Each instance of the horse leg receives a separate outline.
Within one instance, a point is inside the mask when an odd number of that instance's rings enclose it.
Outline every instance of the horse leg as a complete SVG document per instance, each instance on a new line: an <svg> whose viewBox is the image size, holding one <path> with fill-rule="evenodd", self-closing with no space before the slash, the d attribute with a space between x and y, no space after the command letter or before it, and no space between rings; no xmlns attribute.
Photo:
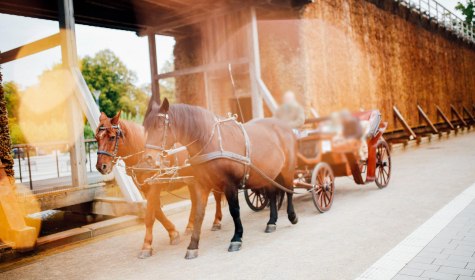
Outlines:
<svg viewBox="0 0 475 280"><path fill-rule="evenodd" d="M293 194L291 193L287 193L287 212L289 221L293 224L297 224L298 222L298 218L295 212L293 204Z"/></svg>
<svg viewBox="0 0 475 280"><path fill-rule="evenodd" d="M197 185L193 190L197 198L196 203L196 211L195 215L193 231L190 243L187 249L187 252L184 259L192 259L198 257L198 248L201 230L202 224L204 217L210 189L206 188L204 190L201 186Z"/></svg>
<svg viewBox="0 0 475 280"><path fill-rule="evenodd" d="M155 203L154 199L155 195L154 196L155 191L149 190L147 193L147 205L144 219L145 223L146 230L143 245L138 257L139 258L143 259L151 256L152 254L153 227L154 222L155 218Z"/></svg>
<svg viewBox="0 0 475 280"><path fill-rule="evenodd" d="M211 231L217 231L221 229L222 212L221 209L221 202L222 194L219 192L214 191L213 194L215 198L216 204L216 208L215 217Z"/></svg>
<svg viewBox="0 0 475 280"><path fill-rule="evenodd" d="M193 232L194 224L194 220L196 213L197 199L195 195L197 193L192 189L196 188L195 184L193 183L192 183L188 185L189 193L190 193L191 205L191 209L189 217L189 221L186 227L185 231L185 235L188 235L192 233Z"/></svg>
<svg viewBox="0 0 475 280"><path fill-rule="evenodd" d="M240 209L239 205L237 189L234 187L225 187L225 193L229 206L229 210L234 222L235 227L235 231L228 250L230 252L236 251L240 250L242 245L243 227L240 218Z"/></svg>
<svg viewBox="0 0 475 280"><path fill-rule="evenodd" d="M276 229L276 224L278 217L277 201L276 190L274 189L268 189L266 192L267 197L269 198L270 208L270 217L265 230L266 233L270 233L275 231Z"/></svg>
<svg viewBox="0 0 475 280"><path fill-rule="evenodd" d="M178 231L176 229L174 224L166 217L161 208L160 204L160 200L158 198L158 205L156 206L155 215L156 219L162 224L167 231L169 235L170 241L170 245L177 245L180 241L180 235Z"/></svg>

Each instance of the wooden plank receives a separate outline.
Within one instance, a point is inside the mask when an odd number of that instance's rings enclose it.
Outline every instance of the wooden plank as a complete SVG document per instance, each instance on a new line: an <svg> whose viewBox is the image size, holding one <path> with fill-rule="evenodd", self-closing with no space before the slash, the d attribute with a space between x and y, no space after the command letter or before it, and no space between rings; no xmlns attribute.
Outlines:
<svg viewBox="0 0 475 280"><path fill-rule="evenodd" d="M69 136L73 144L70 149L70 157L72 184L74 187L87 186L87 181L86 156L85 151L84 137L83 133L84 127L83 115L75 97L71 96L68 101L69 116L68 120ZM59 26L60 28L62 61L64 68L69 69L70 67L78 65L75 35L74 9L72 0L58 0Z"/></svg>
<svg viewBox="0 0 475 280"><path fill-rule="evenodd" d="M460 113L459 113L453 105L450 105L451 109L451 112L455 114L457 118L463 125L467 127L467 124Z"/></svg>
<svg viewBox="0 0 475 280"><path fill-rule="evenodd" d="M454 130L455 128L454 126L444 113L442 111L439 106L436 106L437 111L438 115L442 117L442 118L445 122L450 128L450 129Z"/></svg>
<svg viewBox="0 0 475 280"><path fill-rule="evenodd" d="M463 113L464 111L466 115L468 115L472 122L473 123L475 123L475 119L468 109L467 110L466 106L463 106Z"/></svg>
<svg viewBox="0 0 475 280"><path fill-rule="evenodd" d="M422 117L429 126L431 129L433 133L439 133L439 132L432 122L430 120L426 113L423 110L420 106L421 105L417 105L417 106L420 116L422 116Z"/></svg>
<svg viewBox="0 0 475 280"><path fill-rule="evenodd" d="M157 78L156 78L158 74L157 57L156 52L156 45L155 34L150 34L152 35L148 35L149 57L151 73L151 87L152 95L151 99L156 101L160 104L160 97L159 86Z"/></svg>
<svg viewBox="0 0 475 280"><path fill-rule="evenodd" d="M393 107L393 111L396 117L401 123L402 124L404 129L409 135L413 139L417 139L417 135L415 133L406 121L399 111L395 105Z"/></svg>
<svg viewBox="0 0 475 280"><path fill-rule="evenodd" d="M263 98L259 92L259 86L258 82L261 76L259 47L258 34L257 22L255 8L251 6L250 11L249 37L249 61L250 59L249 67L251 88L252 100L252 112L253 118L264 118Z"/></svg>
<svg viewBox="0 0 475 280"><path fill-rule="evenodd" d="M56 34L49 36L33 42L27 44L17 48L0 53L0 64L2 64L16 60L22 58L53 48L60 45L61 41L61 37L60 33L56 33Z"/></svg>
<svg viewBox="0 0 475 280"><path fill-rule="evenodd" d="M248 59L246 58L240 58L240 59L229 61L204 65L177 70L170 72L156 75L155 77L157 80L169 78L173 77L177 77L187 75L199 73L204 72L208 72L225 69L227 68L229 64L235 65L239 65L248 63Z"/></svg>

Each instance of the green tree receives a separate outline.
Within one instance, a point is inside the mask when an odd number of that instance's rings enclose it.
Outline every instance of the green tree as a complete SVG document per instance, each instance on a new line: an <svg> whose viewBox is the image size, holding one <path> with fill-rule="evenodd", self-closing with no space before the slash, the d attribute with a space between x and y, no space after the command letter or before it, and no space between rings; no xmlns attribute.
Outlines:
<svg viewBox="0 0 475 280"><path fill-rule="evenodd" d="M14 177L13 162L13 158L11 153L12 145L9 128L8 121L7 104L4 91L2 85L2 75L0 72L0 160L5 168L6 175L10 177Z"/></svg>
<svg viewBox="0 0 475 280"><path fill-rule="evenodd" d="M455 9L460 11L465 17L465 22L469 24L475 24L474 11L474 4L473 0L466 0L465 4L458 2L455 8Z"/></svg>
<svg viewBox="0 0 475 280"><path fill-rule="evenodd" d="M145 92L133 85L136 80L136 74L127 68L123 62L110 50L103 50L92 56L86 56L81 61L81 70L85 80L88 85L91 92L100 91L99 104L100 110L104 112L109 116L115 115L117 111L121 110L130 115L137 115L136 105L139 106L139 114L144 112L143 106L139 103L144 99Z"/></svg>

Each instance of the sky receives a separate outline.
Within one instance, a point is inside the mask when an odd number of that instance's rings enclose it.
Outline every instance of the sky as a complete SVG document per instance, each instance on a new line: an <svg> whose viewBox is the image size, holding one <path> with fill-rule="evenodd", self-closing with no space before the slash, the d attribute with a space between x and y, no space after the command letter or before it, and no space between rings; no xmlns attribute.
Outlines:
<svg viewBox="0 0 475 280"><path fill-rule="evenodd" d="M81 25L76 25L77 47L79 56L93 55L102 49L110 49L124 62L126 66L137 74L137 80L135 84L139 86L150 83L150 72L147 37L139 37L133 32ZM54 21L42 20L24 17L0 14L0 51L3 52L22 45L59 32L58 22ZM36 84L38 75L55 64L61 62L60 47L52 49L2 65L2 72L4 81L14 81L24 88ZM157 36L157 57L158 69L167 60L173 59L173 47L175 43L173 37Z"/></svg>
<svg viewBox="0 0 475 280"><path fill-rule="evenodd" d="M103 49L110 49L124 62L126 66L137 74L137 80L135 84L139 86L150 83L150 69L149 64L147 38L138 36L133 32L87 26L83 25L76 25L77 43L79 57L91 56ZM0 51L6 51L19 46L59 32L58 22L1 14L0 15ZM2 65L2 72L4 76L4 81L14 81L24 88L37 83L37 76L54 64L61 62L60 47L56 48L12 62ZM157 59L159 70L166 60L173 59L173 53L174 39L166 36L157 36ZM454 10L457 0L438 0L439 3L460 16L459 12Z"/></svg>

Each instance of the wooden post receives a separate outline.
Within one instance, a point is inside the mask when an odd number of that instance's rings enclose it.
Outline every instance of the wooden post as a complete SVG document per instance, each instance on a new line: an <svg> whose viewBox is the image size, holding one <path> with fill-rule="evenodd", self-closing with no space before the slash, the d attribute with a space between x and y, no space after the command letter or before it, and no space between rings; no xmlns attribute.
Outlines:
<svg viewBox="0 0 475 280"><path fill-rule="evenodd" d="M258 31L256 15L255 8L251 6L250 11L249 38L249 67L251 88L252 100L252 110L253 118L264 118L263 100L261 95L259 91L259 86L258 81L261 75L260 64L259 44L258 39Z"/></svg>
<svg viewBox="0 0 475 280"><path fill-rule="evenodd" d="M466 115L468 115L473 125L474 122L475 124L475 119L468 109L467 108L466 106L463 106L463 113L464 111Z"/></svg>
<svg viewBox="0 0 475 280"><path fill-rule="evenodd" d="M414 139L418 140L418 137L403 117L395 105L393 107L393 111L397 120L399 120L401 124L402 124L404 129L409 135L412 139Z"/></svg>
<svg viewBox="0 0 475 280"><path fill-rule="evenodd" d="M461 115L456 109L453 105L450 105L451 109L451 111L456 117L459 121L460 122L464 125L463 126L467 127L467 124Z"/></svg>
<svg viewBox="0 0 475 280"><path fill-rule="evenodd" d="M83 131L84 131L83 116L81 109L74 95L73 95L68 98L68 109L70 113L69 119L70 137L73 144L70 150L70 156L72 183L73 187L85 186L88 182L87 181L86 158ZM73 4L72 0L58 0L58 7L59 23L61 38L61 50L63 66L66 70L71 68L78 65L76 44L75 35L75 28Z"/></svg>
<svg viewBox="0 0 475 280"><path fill-rule="evenodd" d="M430 120L426 114L423 110L418 104L417 106L420 116L422 116L422 117L429 126L431 128L432 132L438 134L439 132L432 122Z"/></svg>
<svg viewBox="0 0 475 280"><path fill-rule="evenodd" d="M159 81L157 77L158 73L156 50L156 43L155 34L149 34L148 36L149 54L150 65L151 77L151 87L152 95L151 100L155 100L156 101L160 104L160 102Z"/></svg>
<svg viewBox="0 0 475 280"><path fill-rule="evenodd" d="M439 107L440 106L436 106L437 111L438 115L442 117L442 118L445 122L450 128L451 130L455 130L455 127L454 126L444 113L442 111Z"/></svg>

